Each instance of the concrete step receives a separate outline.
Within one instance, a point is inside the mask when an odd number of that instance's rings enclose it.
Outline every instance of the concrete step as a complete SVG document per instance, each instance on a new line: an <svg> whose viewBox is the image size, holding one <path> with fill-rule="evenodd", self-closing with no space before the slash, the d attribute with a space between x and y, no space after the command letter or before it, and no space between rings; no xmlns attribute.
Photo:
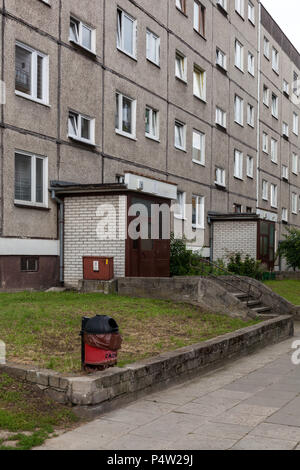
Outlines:
<svg viewBox="0 0 300 470"><path fill-rule="evenodd" d="M260 302L262 301L256 300L250 300L248 303L247 300L246 300L242 303L244 303L249 307L251 308L256 307L262 306L264 305Z"/></svg>
<svg viewBox="0 0 300 470"><path fill-rule="evenodd" d="M264 313L267 312L271 312L272 310L272 308L267 306L261 306L263 307L259 307L251 309L252 311L257 313L258 314Z"/></svg>

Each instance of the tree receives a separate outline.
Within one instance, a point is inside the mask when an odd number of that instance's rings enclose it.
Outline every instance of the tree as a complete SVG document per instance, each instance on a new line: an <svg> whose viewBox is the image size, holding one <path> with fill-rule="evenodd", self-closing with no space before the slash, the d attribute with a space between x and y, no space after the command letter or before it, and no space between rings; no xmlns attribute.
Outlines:
<svg viewBox="0 0 300 470"><path fill-rule="evenodd" d="M294 269L294 272L297 268L300 269L300 230L294 228L286 229L288 233L284 235L284 239L279 245L278 254L286 259L288 266Z"/></svg>

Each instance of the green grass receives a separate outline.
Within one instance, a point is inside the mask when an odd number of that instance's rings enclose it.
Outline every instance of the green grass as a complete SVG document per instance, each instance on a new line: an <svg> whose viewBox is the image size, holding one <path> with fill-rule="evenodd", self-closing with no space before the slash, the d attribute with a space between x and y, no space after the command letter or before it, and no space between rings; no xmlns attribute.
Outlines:
<svg viewBox="0 0 300 470"><path fill-rule="evenodd" d="M266 281L265 284L269 287L276 293L283 297L295 305L300 305L300 280L291 280L285 279L287 280L275 281Z"/></svg>
<svg viewBox="0 0 300 470"><path fill-rule="evenodd" d="M38 388L16 380L5 374L0 374L0 450L28 450L35 446L39 446L59 428L68 428L79 420L69 408L58 404L46 398ZM10 434L4 437L1 431L9 432Z"/></svg>
<svg viewBox="0 0 300 470"><path fill-rule="evenodd" d="M215 337L257 323L253 321L247 323L240 319L233 319L226 316L203 313L199 308L185 304L159 300L131 298L114 295L90 294L81 294L73 292L57 293L35 293L25 292L12 294L0 293L0 339L6 342L8 360L26 364L33 364L63 372L80 371L80 342L81 316L93 316L97 314L111 315L118 322L123 339L122 349L119 353L119 367L137 360Z"/></svg>

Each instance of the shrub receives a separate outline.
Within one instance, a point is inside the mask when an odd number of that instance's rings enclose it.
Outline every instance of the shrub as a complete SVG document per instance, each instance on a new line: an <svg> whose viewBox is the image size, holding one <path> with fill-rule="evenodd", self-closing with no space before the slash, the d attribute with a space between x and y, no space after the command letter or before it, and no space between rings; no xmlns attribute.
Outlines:
<svg viewBox="0 0 300 470"><path fill-rule="evenodd" d="M288 265L290 267L295 271L297 268L300 269L300 230L293 228L287 229L288 233L284 235L284 240L280 243L278 251L278 255L285 257Z"/></svg>
<svg viewBox="0 0 300 470"><path fill-rule="evenodd" d="M237 275L250 277L252 278L261 279L262 275L261 262L253 258L246 254L244 261L241 253L236 253L229 256L229 262L227 266L228 271L232 273Z"/></svg>

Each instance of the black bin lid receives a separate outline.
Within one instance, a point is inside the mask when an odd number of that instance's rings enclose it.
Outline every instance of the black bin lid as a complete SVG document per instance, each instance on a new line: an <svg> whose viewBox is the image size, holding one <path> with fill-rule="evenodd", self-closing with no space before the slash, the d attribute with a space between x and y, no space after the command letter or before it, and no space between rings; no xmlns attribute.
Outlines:
<svg viewBox="0 0 300 470"><path fill-rule="evenodd" d="M88 320L85 326L84 331L89 334L104 334L117 333L119 332L118 325L114 319L108 316L102 315L96 315L96 316Z"/></svg>

